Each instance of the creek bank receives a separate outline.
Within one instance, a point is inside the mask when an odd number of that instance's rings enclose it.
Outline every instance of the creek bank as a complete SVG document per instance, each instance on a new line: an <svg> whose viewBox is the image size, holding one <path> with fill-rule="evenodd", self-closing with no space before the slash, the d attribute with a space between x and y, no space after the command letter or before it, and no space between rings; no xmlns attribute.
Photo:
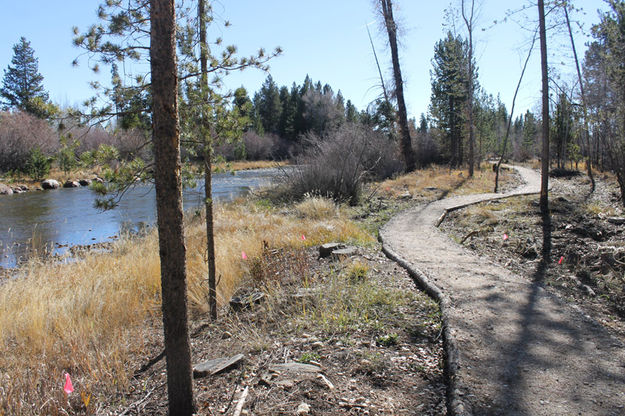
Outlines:
<svg viewBox="0 0 625 416"><path fill-rule="evenodd" d="M39 185L35 184L29 186L25 184L16 184L11 186L0 183L0 195L7 195L19 194L31 191L52 190L56 190L62 188L73 188L86 187L90 186L92 182L104 183L102 179L97 176L91 179L87 178L72 180L68 180L62 183L54 179L46 179L40 182Z"/></svg>

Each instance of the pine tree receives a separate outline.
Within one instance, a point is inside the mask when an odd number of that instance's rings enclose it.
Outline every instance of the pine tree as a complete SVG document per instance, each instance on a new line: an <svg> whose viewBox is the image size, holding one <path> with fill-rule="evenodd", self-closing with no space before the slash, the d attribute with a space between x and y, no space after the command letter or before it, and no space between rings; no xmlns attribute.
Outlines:
<svg viewBox="0 0 625 416"><path fill-rule="evenodd" d="M534 157L535 153L535 146L537 141L538 133L538 126L534 114L527 109L523 122L522 134L523 138L523 148L528 157Z"/></svg>
<svg viewBox="0 0 625 416"><path fill-rule="evenodd" d="M153 139L155 158L155 178L157 217L161 271L162 303L165 348L167 372L167 383L170 415L190 416L194 411L190 342L188 328L186 265L182 201L182 184L180 172L180 142L178 118L178 83L175 46L176 32L176 20L173 0L151 0L150 5L150 62L152 75L153 105Z"/></svg>
<svg viewBox="0 0 625 416"><path fill-rule="evenodd" d="M310 128L308 121L304 115L305 113L305 104L303 98L307 92L313 90L314 88L312 80L307 74L303 83L299 88L297 100L297 105L295 121L295 136L298 137L302 134L308 131Z"/></svg>
<svg viewBox="0 0 625 416"><path fill-rule="evenodd" d="M468 82L466 44L460 37L454 37L450 31L447 36L436 44L433 62L434 67L431 73L432 81L432 91L430 111L437 127L444 132L447 146L447 155L452 166L460 166L463 161L463 132L466 121L464 111L468 94L467 88Z"/></svg>
<svg viewBox="0 0 625 416"><path fill-rule="evenodd" d="M43 86L43 76L39 73L38 66L38 60L34 55L34 51L25 37L21 37L18 43L13 46L14 54L10 64L4 72L3 86L0 90L0 94L4 99L7 108L18 109L29 113L41 118L49 117L54 111L54 106L48 102L49 97Z"/></svg>
<svg viewBox="0 0 625 416"><path fill-rule="evenodd" d="M572 109L572 105L569 99L565 93L561 93L556 104L556 109L551 128L552 128L552 143L554 148L558 168L564 168L566 163L566 153L573 136L573 122L574 124Z"/></svg>
<svg viewBox="0 0 625 416"><path fill-rule="evenodd" d="M247 90L242 86L234 91L233 105L242 121L244 124L243 130L248 131L254 127L254 113L253 104L250 98L249 98Z"/></svg>
<svg viewBox="0 0 625 416"><path fill-rule="evenodd" d="M281 110L279 124L279 133L280 137L290 140L295 140L295 115L297 103L297 94L293 95L292 92L297 90L297 86L294 84L290 92L287 86L280 87L280 96Z"/></svg>
<svg viewBox="0 0 625 416"><path fill-rule="evenodd" d="M347 100L345 107L345 117L347 122L353 122L351 123L358 122L359 120L359 114L356 108L352 102L350 101L352 100Z"/></svg>
<svg viewBox="0 0 625 416"><path fill-rule="evenodd" d="M271 75L268 75L259 92L259 98L257 106L257 110L262 122L265 132L268 133L278 134L281 110L280 93L278 88Z"/></svg>

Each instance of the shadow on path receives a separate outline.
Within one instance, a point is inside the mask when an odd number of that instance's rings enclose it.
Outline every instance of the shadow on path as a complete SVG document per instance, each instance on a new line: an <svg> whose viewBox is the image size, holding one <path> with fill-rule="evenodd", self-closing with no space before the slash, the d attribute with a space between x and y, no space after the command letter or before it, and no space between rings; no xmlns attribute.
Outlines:
<svg viewBox="0 0 625 416"><path fill-rule="evenodd" d="M625 415L625 356L623 343L611 336L604 328L564 301L548 293L544 288L545 274L552 264L552 221L548 216L542 218L542 241L541 258L530 280L515 274L457 245L436 229L436 222L445 211L480 201L536 192L539 184L534 171L520 169L528 184L504 195L465 195L415 208L398 215L384 227L380 234L386 251L391 253L434 296L440 300L443 313L450 380L448 395L449 410L452 414L545 416L560 415Z"/></svg>

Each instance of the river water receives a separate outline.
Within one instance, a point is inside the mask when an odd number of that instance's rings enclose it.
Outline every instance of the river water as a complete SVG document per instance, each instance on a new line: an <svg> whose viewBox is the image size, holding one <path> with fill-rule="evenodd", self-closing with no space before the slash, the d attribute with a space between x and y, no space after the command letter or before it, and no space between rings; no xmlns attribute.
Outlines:
<svg viewBox="0 0 625 416"><path fill-rule="evenodd" d="M35 191L9 196L0 196L0 268L16 267L34 248L45 248L54 254L63 254L69 247L112 241L123 231L137 231L156 222L155 190L153 186L143 184L130 189L124 196L117 208L107 211L102 211L93 207L97 195L88 188L77 188L48 191ZM270 184L280 173L280 169L259 169L229 173L213 174L213 197L215 201L229 201L250 191ZM185 211L203 207L203 180L194 188L185 190L183 194Z"/></svg>

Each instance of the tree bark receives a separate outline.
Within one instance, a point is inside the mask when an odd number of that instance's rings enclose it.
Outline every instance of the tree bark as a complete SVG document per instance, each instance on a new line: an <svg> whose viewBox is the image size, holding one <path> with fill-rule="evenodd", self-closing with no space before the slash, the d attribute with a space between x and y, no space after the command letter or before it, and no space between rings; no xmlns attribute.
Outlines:
<svg viewBox="0 0 625 416"><path fill-rule="evenodd" d="M542 87L542 132L541 179L540 204L541 213L544 215L548 214L549 207L548 200L548 189L550 157L549 152L549 96L548 71L546 33L544 6L544 0L538 0L539 24L539 30L541 57Z"/></svg>
<svg viewBox="0 0 625 416"><path fill-rule="evenodd" d="M209 115L206 107L209 101L208 90L208 46L206 38L206 9L205 0L199 0L198 5L198 11L200 26L199 34L200 36L200 60L202 101L202 124L201 131L204 136L202 139L204 143L205 197L207 249L208 277L208 299L210 315L213 320L217 320L216 279L214 229L214 221L212 191L212 143L210 134Z"/></svg>
<svg viewBox="0 0 625 416"><path fill-rule="evenodd" d="M400 145L406 168L408 172L414 171L416 167L416 158L412 146L407 116L407 112L403 90L403 83L398 53L397 40L397 26L394 20L392 0L380 0L380 3L391 50L392 63L395 85L395 90L398 109L398 117L400 132Z"/></svg>
<svg viewBox="0 0 625 416"><path fill-rule="evenodd" d="M205 163L204 167L205 171L205 198L206 220L207 251L209 298L208 299L211 319L217 320L216 275L215 247L214 232L214 218L212 192L212 146L208 146L205 153Z"/></svg>
<svg viewBox="0 0 625 416"><path fill-rule="evenodd" d="M176 53L176 29L174 0L150 0L151 35L150 54L153 103L153 141L155 157L155 173L157 216L161 269L162 305L165 349L167 365L167 380L170 415L192 415L194 411L190 341L188 331L186 267L183 220L180 147L178 116L178 87Z"/></svg>

